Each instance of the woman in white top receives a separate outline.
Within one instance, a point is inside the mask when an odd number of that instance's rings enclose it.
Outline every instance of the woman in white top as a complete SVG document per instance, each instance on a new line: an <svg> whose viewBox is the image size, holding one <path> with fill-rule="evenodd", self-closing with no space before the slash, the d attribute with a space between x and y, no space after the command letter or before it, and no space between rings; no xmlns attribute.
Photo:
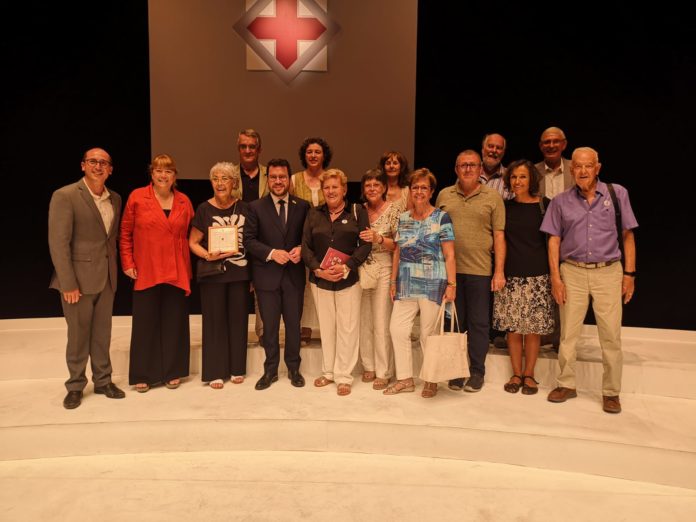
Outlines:
<svg viewBox="0 0 696 522"><path fill-rule="evenodd" d="M378 274L376 287L368 289L363 289L361 309L360 360L363 367L363 382L373 381L373 389L382 390L386 388L393 373L393 353L389 325L392 307L392 303L389 291L389 284L392 266L392 257L395 245L394 238L401 209L400 204L386 201L387 179L380 169L371 169L361 179L361 190L370 223L370 227L360 232L360 238L372 245L371 253L365 263L372 266L374 273Z"/></svg>

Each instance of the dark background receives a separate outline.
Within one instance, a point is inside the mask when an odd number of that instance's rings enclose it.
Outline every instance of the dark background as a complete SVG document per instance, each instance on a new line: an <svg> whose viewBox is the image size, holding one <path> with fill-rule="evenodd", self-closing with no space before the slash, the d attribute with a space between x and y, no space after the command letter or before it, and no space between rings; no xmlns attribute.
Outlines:
<svg viewBox="0 0 696 522"><path fill-rule="evenodd" d="M539 162L538 137L551 124L565 129L569 142L567 154L576 146L591 146L600 152L601 179L627 186L640 227L637 231L638 272L636 297L625 309L624 325L696 330L694 218L693 202L696 70L693 23L681 10L664 2L641 9L631 2L594 7L563 4L568 16L558 12L559 5L508 7L481 1L460 3L420 1L419 8L415 167L426 166L438 175L440 187L454 183L453 164L458 151L469 148L479 149L483 133L501 132L508 140L504 163L523 157ZM48 203L53 190L80 178L79 162L86 148L104 147L114 158L114 171L108 185L126 198L133 189L147 183L146 169L150 158L147 1L23 3L12 16L3 16L2 46L3 68L2 125L2 198L0 209L6 237L0 263L2 291L0 318L60 316L58 293L47 288L52 268L46 242ZM211 194L207 181L180 181L179 187L196 205ZM129 281L122 275L115 305L115 315L130 315ZM236 160L234 133L231 129L230 154L227 160ZM194 290L190 311L199 312L198 298ZM399 27L396 13L394 27L385 28L385 38ZM266 145L264 159L272 158L272 146Z"/></svg>

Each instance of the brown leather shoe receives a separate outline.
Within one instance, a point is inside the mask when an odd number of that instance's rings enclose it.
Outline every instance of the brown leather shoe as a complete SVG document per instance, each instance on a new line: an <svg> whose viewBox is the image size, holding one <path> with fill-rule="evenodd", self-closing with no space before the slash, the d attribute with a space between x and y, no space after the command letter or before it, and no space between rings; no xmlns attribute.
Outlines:
<svg viewBox="0 0 696 522"><path fill-rule="evenodd" d="M621 412L621 406L618 394L617 396L603 396L603 410L608 413L617 414Z"/></svg>
<svg viewBox="0 0 696 522"><path fill-rule="evenodd" d="M547 398L549 402L559 403L564 402L568 399L577 397L576 389L567 388L563 387L557 387L549 393Z"/></svg>

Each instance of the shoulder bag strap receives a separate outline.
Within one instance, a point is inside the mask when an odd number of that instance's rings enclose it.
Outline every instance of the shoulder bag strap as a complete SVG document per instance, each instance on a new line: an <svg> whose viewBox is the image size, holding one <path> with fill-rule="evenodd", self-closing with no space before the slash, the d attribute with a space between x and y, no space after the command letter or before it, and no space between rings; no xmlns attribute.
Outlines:
<svg viewBox="0 0 696 522"><path fill-rule="evenodd" d="M621 211L615 191L613 186L611 183L607 183L607 187L615 210L615 221L622 262L624 258L624 249L622 229Z"/></svg>

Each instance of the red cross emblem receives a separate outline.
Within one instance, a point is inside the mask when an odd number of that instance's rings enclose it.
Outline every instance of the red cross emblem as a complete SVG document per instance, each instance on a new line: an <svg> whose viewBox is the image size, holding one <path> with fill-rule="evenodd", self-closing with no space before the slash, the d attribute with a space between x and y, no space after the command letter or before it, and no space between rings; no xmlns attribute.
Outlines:
<svg viewBox="0 0 696 522"><path fill-rule="evenodd" d="M236 31L263 62L287 83L291 81L325 48L329 41L338 31L339 27L314 0L258 0L234 26Z"/></svg>

